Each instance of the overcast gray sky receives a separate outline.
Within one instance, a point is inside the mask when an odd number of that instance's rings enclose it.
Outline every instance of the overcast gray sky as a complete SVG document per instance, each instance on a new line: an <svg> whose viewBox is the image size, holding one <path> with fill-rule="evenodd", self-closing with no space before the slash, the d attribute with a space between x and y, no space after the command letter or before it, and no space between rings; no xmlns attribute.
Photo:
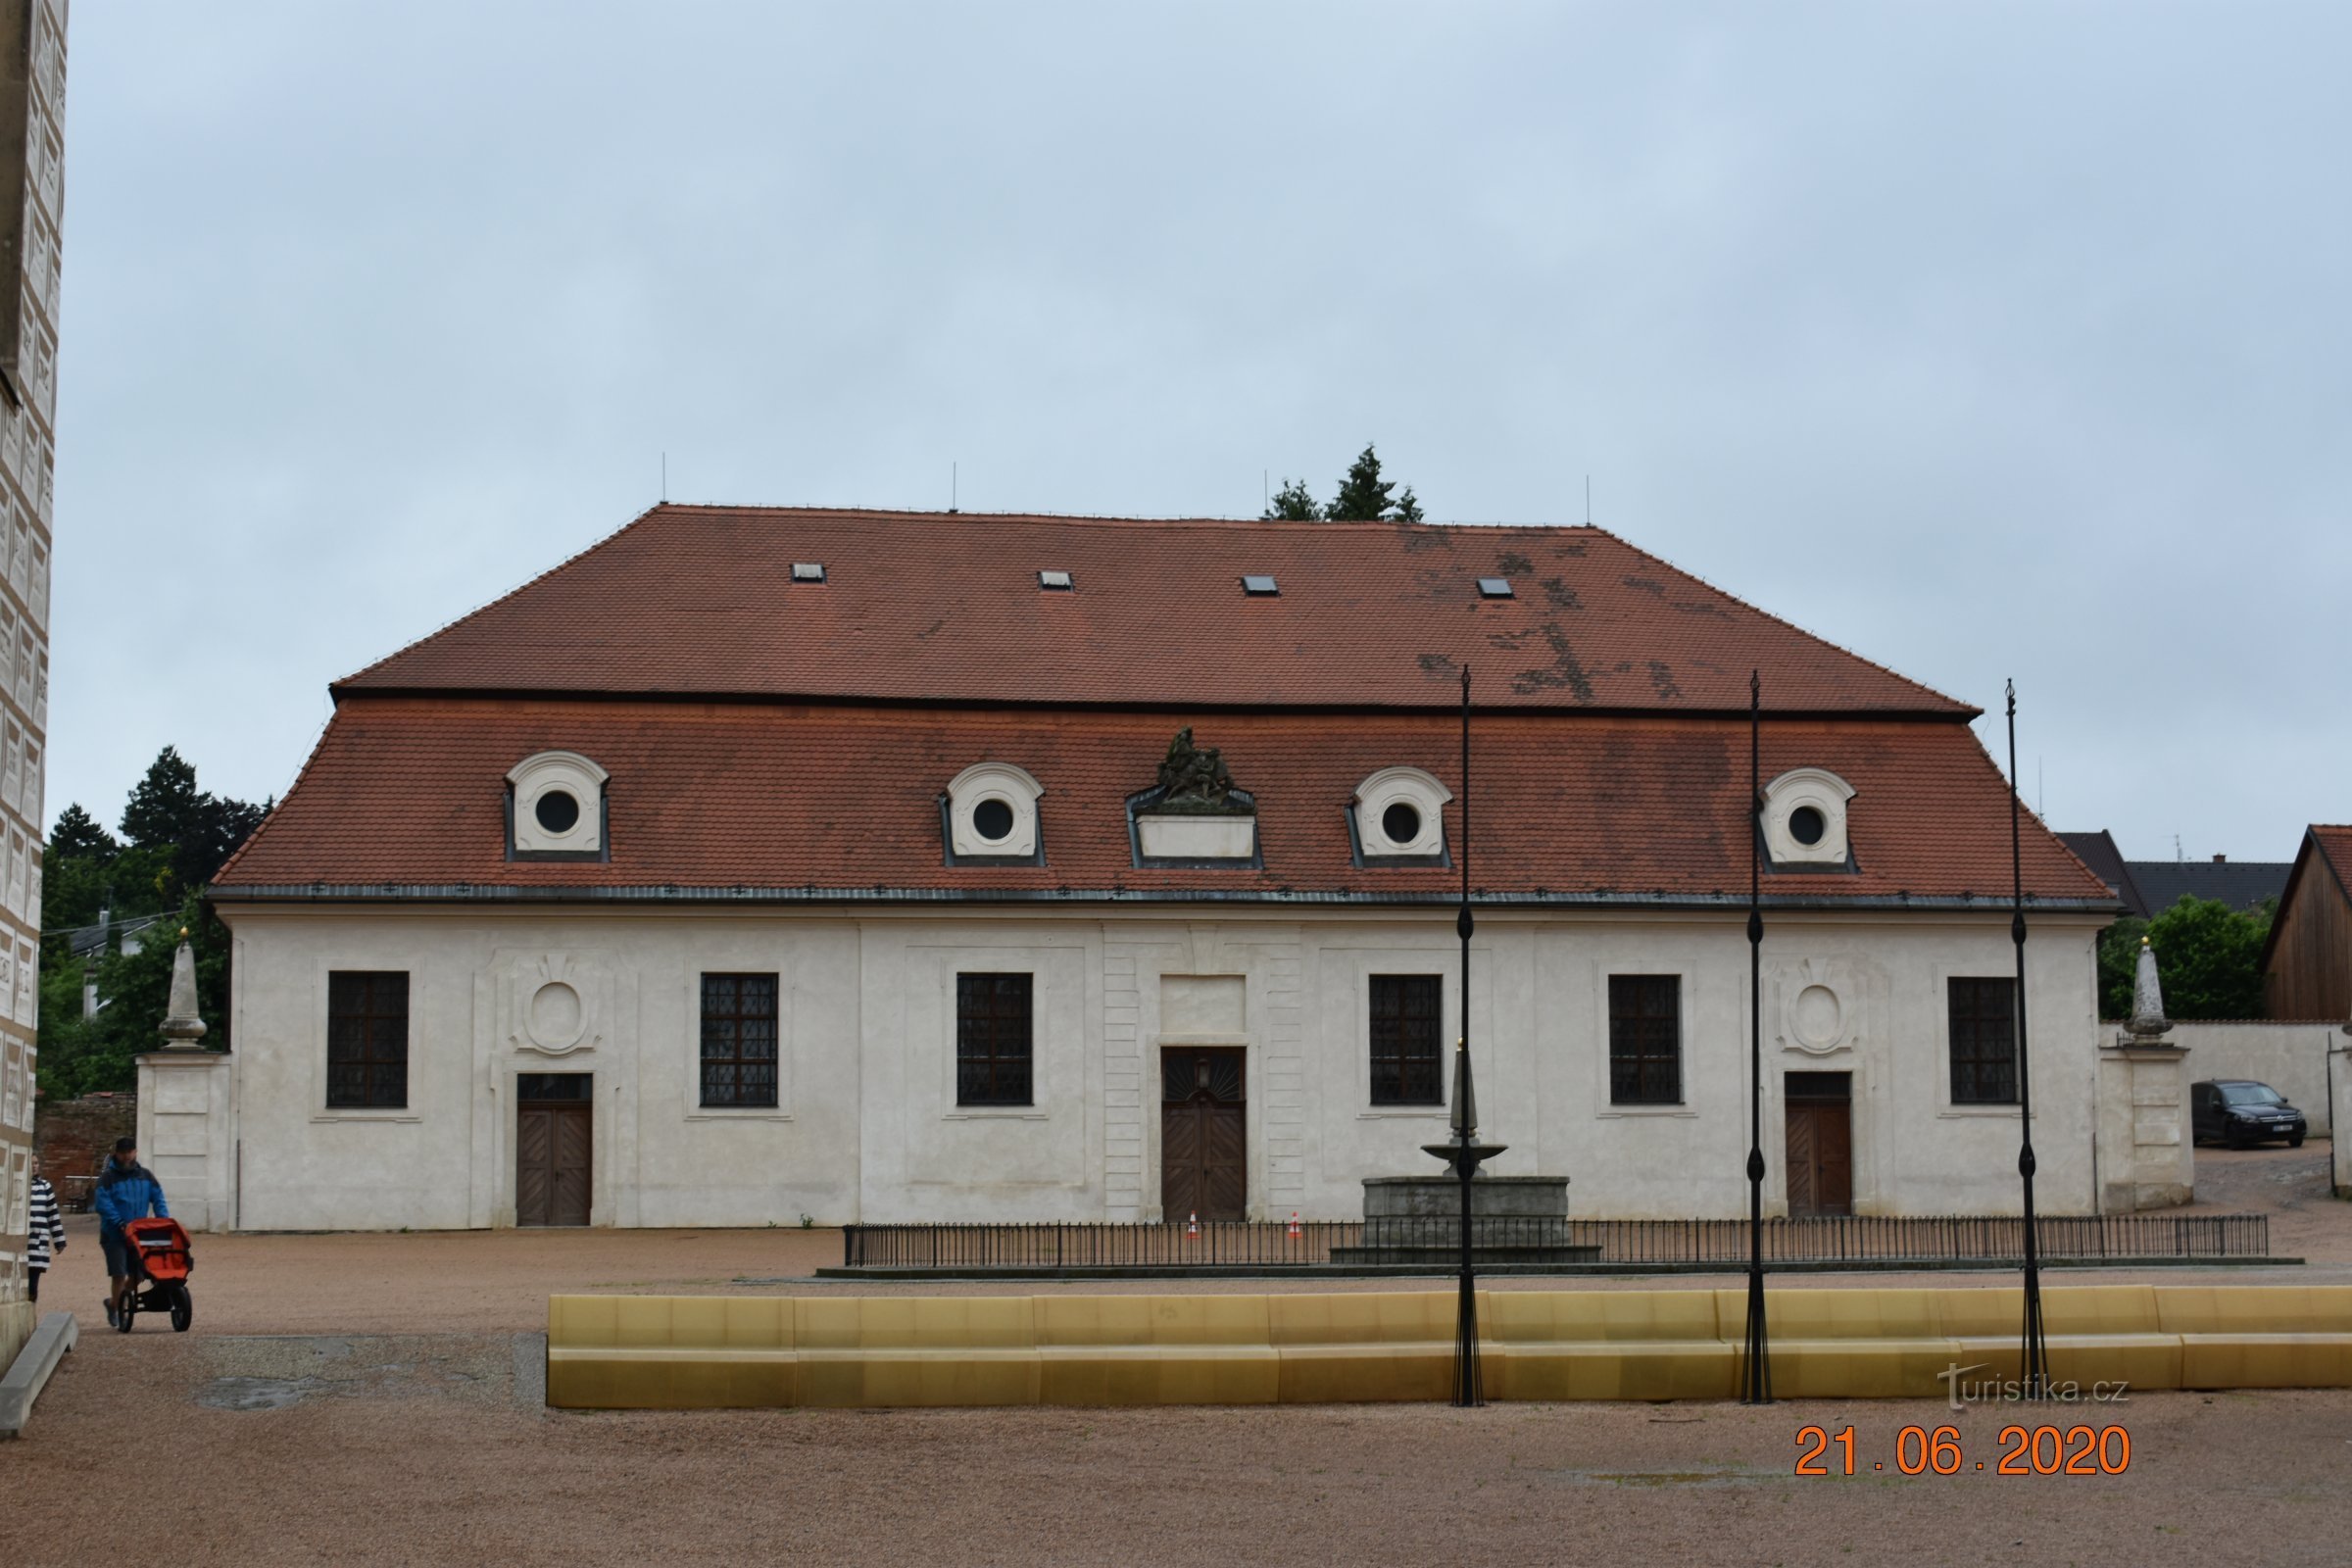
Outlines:
<svg viewBox="0 0 2352 1568"><path fill-rule="evenodd" d="M2352 9L2339 5L1251 5L256 4L82 0L71 39L49 800L108 821L160 745L177 744L213 790L257 799L286 789L328 711L324 686L618 527L657 497L664 450L673 500L943 507L955 463L966 510L1255 515L1266 470L1328 490L1367 439L1440 520L1580 521L1590 472L1596 521L1785 617L1990 710L2017 676L2025 778L2058 827L2112 827L2130 855L2288 858L2307 820L2351 820L2352 202L2346 200Z"/></svg>

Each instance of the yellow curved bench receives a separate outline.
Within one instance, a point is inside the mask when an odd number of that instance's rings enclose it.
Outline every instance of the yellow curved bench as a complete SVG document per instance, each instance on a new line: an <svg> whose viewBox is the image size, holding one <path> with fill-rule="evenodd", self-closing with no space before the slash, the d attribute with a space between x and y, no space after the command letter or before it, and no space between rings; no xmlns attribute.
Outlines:
<svg viewBox="0 0 2352 1568"><path fill-rule="evenodd" d="M1144 1405L1444 1400L1450 1393L1456 1298L1450 1290L1384 1293L1081 1297L555 1297L550 1299L547 1402L561 1408L679 1408L739 1406ZM2133 1388L2352 1387L2352 1287L2121 1286L2066 1287L2043 1292L2051 1376L2065 1383L2129 1382ZM1745 1336L1743 1290L1480 1292L1484 1383L1490 1398L1547 1400L1733 1398ZM2023 1299L2018 1287L1944 1289L1773 1288L1767 1295L1773 1391L1780 1397L1933 1397L1946 1391L1941 1375L1965 1367L1970 1383L2016 1378Z"/></svg>

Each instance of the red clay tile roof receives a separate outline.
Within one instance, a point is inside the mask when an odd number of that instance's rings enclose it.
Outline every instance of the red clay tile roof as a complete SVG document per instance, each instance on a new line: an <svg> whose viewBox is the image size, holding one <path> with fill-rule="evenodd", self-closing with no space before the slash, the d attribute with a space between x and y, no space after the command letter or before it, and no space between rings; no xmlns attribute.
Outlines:
<svg viewBox="0 0 2352 1568"><path fill-rule="evenodd" d="M1445 714L1225 714L884 709L830 705L374 697L342 704L298 783L218 879L218 892L311 886L500 889L798 889L1178 895L1204 890L1250 895L1446 898L1458 885L1453 869L1353 867L1343 810L1358 783L1380 767L1412 763L1458 787L1457 728ZM1492 894L1744 899L1750 858L1745 722L1725 719L1481 712L1474 721L1473 885ZM2010 883L2008 792L1965 724L1777 719L1764 727L1763 777L1802 764L1831 768L1855 788L1849 818L1855 872L1767 875L1772 900L2007 898ZM1152 785L1170 735L1189 721L1258 802L1263 870L1136 869L1123 802ZM609 769L610 862L509 861L505 857L505 773L523 757L549 749L578 750ZM1018 763L1041 780L1046 866L945 866L938 796L957 771L987 758ZM2107 904L2109 892L2057 839L2028 817L2024 872L2036 898ZM1446 808L1448 837L1459 853L1459 807Z"/></svg>
<svg viewBox="0 0 2352 1568"><path fill-rule="evenodd" d="M1455 702L1460 664L1475 666L1480 706L1679 711L1745 710L1750 668L1762 670L1765 705L1782 712L1974 715L1973 710L1773 617L1598 529L1142 520L664 505L508 596L337 684L337 694L405 691L725 695L890 702L1091 705L1135 708L1444 708ZM1245 597L1244 573L1274 575L1279 597ZM1075 592L1041 591L1040 569L1073 571ZM1508 577L1516 597L1482 599L1479 576ZM822 563L823 585L791 582L794 562Z"/></svg>
<svg viewBox="0 0 2352 1568"><path fill-rule="evenodd" d="M2341 886L2352 895L2352 825L2313 824L2308 828L2317 848L2325 856Z"/></svg>

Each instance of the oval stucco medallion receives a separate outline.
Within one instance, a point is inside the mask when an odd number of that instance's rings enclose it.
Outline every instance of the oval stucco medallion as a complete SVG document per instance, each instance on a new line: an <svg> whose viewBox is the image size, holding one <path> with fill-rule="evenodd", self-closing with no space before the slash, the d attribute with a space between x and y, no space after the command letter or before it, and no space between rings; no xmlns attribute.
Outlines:
<svg viewBox="0 0 2352 1568"><path fill-rule="evenodd" d="M528 1027L533 1040L543 1052L558 1053L568 1051L578 1043L584 1033L585 1007L579 993L570 985L562 981L551 981L538 988L531 998L528 1008Z"/></svg>
<svg viewBox="0 0 2352 1568"><path fill-rule="evenodd" d="M1791 1007L1791 1030L1798 1044L1807 1050L1824 1051L1834 1048L1842 1037L1842 1006L1836 993L1824 984L1810 984L1799 992Z"/></svg>

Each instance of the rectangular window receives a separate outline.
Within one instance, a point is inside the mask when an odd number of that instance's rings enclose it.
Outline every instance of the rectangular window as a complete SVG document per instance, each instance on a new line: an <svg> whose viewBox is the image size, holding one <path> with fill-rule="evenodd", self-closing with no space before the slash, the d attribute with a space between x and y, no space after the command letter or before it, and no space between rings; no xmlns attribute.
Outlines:
<svg viewBox="0 0 2352 1568"><path fill-rule="evenodd" d="M409 980L407 972L334 971L328 977L329 1002L327 1108L402 1109L407 1107L409 1046Z"/></svg>
<svg viewBox="0 0 2352 1568"><path fill-rule="evenodd" d="M1369 977L1370 1101L1375 1105L1434 1105L1442 1103L1441 1084L1442 980L1436 975L1374 975Z"/></svg>
<svg viewBox="0 0 2352 1568"><path fill-rule="evenodd" d="M1027 973L960 973L956 985L957 1104L962 1105L1032 1105L1032 1019L1033 976Z"/></svg>
<svg viewBox="0 0 2352 1568"><path fill-rule="evenodd" d="M1679 1104L1683 1100L1680 1071L1680 976L1613 975L1609 977L1610 1100L1613 1104Z"/></svg>
<svg viewBox="0 0 2352 1568"><path fill-rule="evenodd" d="M2017 1102L2016 1048L2013 978L1951 978L1948 983L1950 1033L1951 1099L1953 1104L2011 1104Z"/></svg>
<svg viewBox="0 0 2352 1568"><path fill-rule="evenodd" d="M706 1107L775 1108L778 1103L778 977L773 974L705 973L701 980L701 1104Z"/></svg>

